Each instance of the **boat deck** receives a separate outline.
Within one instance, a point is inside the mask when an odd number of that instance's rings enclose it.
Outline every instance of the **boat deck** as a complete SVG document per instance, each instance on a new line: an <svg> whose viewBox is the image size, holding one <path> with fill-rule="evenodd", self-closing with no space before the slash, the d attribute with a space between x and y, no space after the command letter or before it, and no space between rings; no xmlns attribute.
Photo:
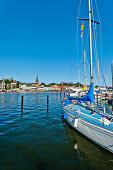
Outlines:
<svg viewBox="0 0 113 170"><path fill-rule="evenodd" d="M77 117L75 116L79 115L79 119L80 118L89 122L98 126L103 127L109 130L113 131L113 123L111 120L109 125L103 124L103 122L101 120L102 114L101 114L97 112L93 111L86 106L87 107L83 106L81 105L83 104L72 104L68 105L68 107L65 107L65 110L73 116ZM104 114L106 120L107 120L106 117L108 115ZM110 116L109 118L111 118Z"/></svg>

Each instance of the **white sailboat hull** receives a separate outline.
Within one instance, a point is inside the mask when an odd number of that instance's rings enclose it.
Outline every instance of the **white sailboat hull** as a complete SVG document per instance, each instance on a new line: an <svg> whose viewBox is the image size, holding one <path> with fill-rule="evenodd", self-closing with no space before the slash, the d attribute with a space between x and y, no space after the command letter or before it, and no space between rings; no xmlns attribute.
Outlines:
<svg viewBox="0 0 113 170"><path fill-rule="evenodd" d="M103 128L93 124L87 121L80 118L78 118L77 125L75 128L75 119L73 115L69 114L66 111L66 121L75 129L83 135L94 142L106 149L110 151L111 152L113 152L113 132L104 128L103 126Z"/></svg>

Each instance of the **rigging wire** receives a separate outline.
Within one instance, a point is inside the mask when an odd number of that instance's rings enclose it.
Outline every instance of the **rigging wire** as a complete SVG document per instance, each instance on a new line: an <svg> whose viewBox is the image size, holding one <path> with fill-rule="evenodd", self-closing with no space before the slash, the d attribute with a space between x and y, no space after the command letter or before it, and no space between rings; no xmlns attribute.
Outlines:
<svg viewBox="0 0 113 170"><path fill-rule="evenodd" d="M77 20L77 30L75 34L75 43L74 43L75 45L74 46L76 47L77 44L77 50L76 51L77 51L77 66L78 66L78 20ZM77 19L80 13L80 8L81 8L81 0L80 0L80 2L79 2L79 7L78 6ZM71 81L72 69L73 68L73 65L74 63L72 59L71 70L70 70L70 81ZM77 41L76 40L77 40ZM74 58L73 58L74 59Z"/></svg>
<svg viewBox="0 0 113 170"><path fill-rule="evenodd" d="M81 1L82 0L80 0L79 5L78 11L77 18L78 19L80 13Z"/></svg>
<svg viewBox="0 0 113 170"><path fill-rule="evenodd" d="M70 76L69 80L71 81L72 70L74 62L73 59L74 61L74 53L75 49L73 52L73 56L71 66L70 72ZM76 44L77 32L75 32L75 39L74 46L76 46Z"/></svg>
<svg viewBox="0 0 113 170"><path fill-rule="evenodd" d="M97 45L96 47L97 41L96 35L95 31L96 33L95 29L95 25L93 21L93 34L92 38L94 39L93 44L94 52L96 67L97 65L98 58L97 55ZM92 17L94 21L93 8L92 0L91 0L91 4L92 8L91 6L92 10ZM93 69L95 79L97 83L97 79L96 76L97 78L95 71Z"/></svg>
<svg viewBox="0 0 113 170"><path fill-rule="evenodd" d="M6 74L8 75L1 73L0 74L0 75L8 77L10 77L10 75Z"/></svg>
<svg viewBox="0 0 113 170"><path fill-rule="evenodd" d="M97 2L96 0L95 1L97 12L97 14L99 19L100 25L100 42L101 56L101 62L102 60L102 34L101 25L99 12ZM103 77L106 87L107 86L104 75L103 76L102 67L101 69L101 73Z"/></svg>
<svg viewBox="0 0 113 170"><path fill-rule="evenodd" d="M102 75L103 79L105 83L106 89L107 87L107 86L105 78L102 70L101 65L100 66L99 64Z"/></svg>
<svg viewBox="0 0 113 170"><path fill-rule="evenodd" d="M80 0L79 5L77 17L77 67L78 65L78 19L80 12L81 4L81 0Z"/></svg>
<svg viewBox="0 0 113 170"><path fill-rule="evenodd" d="M101 38L101 24L100 24L100 48L101 48L101 59L102 59L102 38ZM101 73L103 78L103 81L105 83L105 85L107 87L106 79L105 78L103 73L102 68L99 62L99 66L101 69L100 69L101 70ZM100 23L102 22L100 22L100 16L99 17L98 6L97 6L97 3L96 0L95 0L96 8L97 9L97 15L98 15L98 18ZM94 53L95 53L95 56L97 60L99 59L98 56L97 57L96 46L94 47ZM95 36L95 29L94 29L94 40L95 40L95 43L97 42L97 36ZM93 15L93 10L92 10L92 15ZM94 28L94 23L93 23L93 28ZM93 19L94 19L94 16L93 16ZM96 62L96 65L97 65L97 62ZM102 83L102 84L104 84ZM94 45L94 44L93 44ZM95 45L96 45L96 44Z"/></svg>

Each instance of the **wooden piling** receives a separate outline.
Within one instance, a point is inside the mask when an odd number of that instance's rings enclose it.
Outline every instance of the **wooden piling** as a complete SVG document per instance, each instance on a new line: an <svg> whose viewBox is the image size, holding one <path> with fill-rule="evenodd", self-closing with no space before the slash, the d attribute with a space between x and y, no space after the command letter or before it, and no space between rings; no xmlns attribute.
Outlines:
<svg viewBox="0 0 113 170"><path fill-rule="evenodd" d="M98 91L97 93L97 105L98 103Z"/></svg>
<svg viewBox="0 0 113 170"><path fill-rule="evenodd" d="M23 96L21 96L21 112L23 112Z"/></svg>
<svg viewBox="0 0 113 170"><path fill-rule="evenodd" d="M47 95L47 111L48 113L49 103L49 95Z"/></svg>

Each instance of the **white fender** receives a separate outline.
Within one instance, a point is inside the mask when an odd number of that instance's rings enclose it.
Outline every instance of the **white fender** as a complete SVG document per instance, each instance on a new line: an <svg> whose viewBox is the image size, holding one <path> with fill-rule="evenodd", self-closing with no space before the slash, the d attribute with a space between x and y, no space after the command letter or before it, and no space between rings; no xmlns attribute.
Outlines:
<svg viewBox="0 0 113 170"><path fill-rule="evenodd" d="M77 127L78 123L78 118L76 116L74 119L74 127Z"/></svg>
<svg viewBox="0 0 113 170"><path fill-rule="evenodd" d="M100 122L106 125L109 125L110 123L110 121L104 116L102 116L100 120Z"/></svg>

